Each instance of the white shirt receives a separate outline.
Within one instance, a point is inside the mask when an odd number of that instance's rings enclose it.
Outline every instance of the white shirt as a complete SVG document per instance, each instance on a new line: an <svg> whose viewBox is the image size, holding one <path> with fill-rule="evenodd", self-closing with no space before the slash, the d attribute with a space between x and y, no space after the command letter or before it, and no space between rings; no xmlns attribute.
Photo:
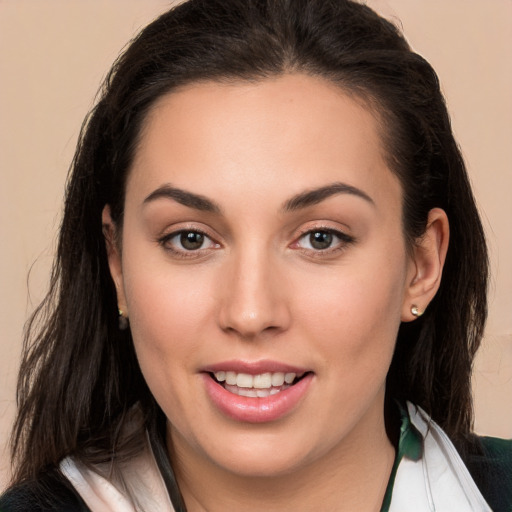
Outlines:
<svg viewBox="0 0 512 512"><path fill-rule="evenodd" d="M423 448L420 456L416 458L402 457L395 475L389 512L492 512L473 480L453 445L441 428L419 407L407 403L410 422L423 437ZM61 462L60 469L93 512L175 512L157 464L148 437L140 455L125 464L119 463L113 469L107 465L98 466L95 472L69 456Z"/></svg>

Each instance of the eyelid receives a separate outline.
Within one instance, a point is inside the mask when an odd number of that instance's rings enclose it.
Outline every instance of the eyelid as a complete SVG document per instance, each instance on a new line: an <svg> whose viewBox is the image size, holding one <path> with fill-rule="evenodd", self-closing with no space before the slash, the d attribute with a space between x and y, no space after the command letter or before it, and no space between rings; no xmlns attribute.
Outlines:
<svg viewBox="0 0 512 512"><path fill-rule="evenodd" d="M336 223L336 226L333 226L331 222L327 221L323 221L319 220L319 221L308 222L302 225L296 232L293 236L295 240L296 240L303 236L312 232L319 231L324 231L339 235L340 237L345 238L355 239L354 235L349 234L350 230L349 226L341 227L339 222Z"/></svg>
<svg viewBox="0 0 512 512"><path fill-rule="evenodd" d="M208 230L193 224L186 223L183 225L177 226L173 226L165 230L156 237L156 242L168 253L172 256L185 259L192 258L197 258L204 257L206 253L212 250L220 248L221 244L217 241L217 237L213 236ZM170 240L179 235L188 232L198 233L209 239L215 247L208 247L195 250L178 249L169 245Z"/></svg>
<svg viewBox="0 0 512 512"><path fill-rule="evenodd" d="M325 257L339 252L345 250L348 246L353 244L356 242L356 238L343 230L321 223L303 227L295 237L291 245L293 249L301 251L311 256L318 257ZM314 232L327 232L337 237L339 241L335 246L324 249L317 249L303 248L298 245L300 240Z"/></svg>

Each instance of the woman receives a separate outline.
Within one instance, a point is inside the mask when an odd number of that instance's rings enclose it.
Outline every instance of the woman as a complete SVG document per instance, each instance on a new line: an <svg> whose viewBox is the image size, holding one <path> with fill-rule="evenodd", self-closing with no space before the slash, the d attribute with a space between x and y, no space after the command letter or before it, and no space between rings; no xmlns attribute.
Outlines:
<svg viewBox="0 0 512 512"><path fill-rule="evenodd" d="M471 431L470 368L481 338L486 314L487 253L481 225L434 70L420 57L412 52L397 29L363 5L344 0L189 0L149 25L118 60L84 129L73 161L52 287L30 330L19 382L20 407L14 435L15 483L0 503L7 510L253 510L509 510L512 505L510 442L476 438Z"/></svg>

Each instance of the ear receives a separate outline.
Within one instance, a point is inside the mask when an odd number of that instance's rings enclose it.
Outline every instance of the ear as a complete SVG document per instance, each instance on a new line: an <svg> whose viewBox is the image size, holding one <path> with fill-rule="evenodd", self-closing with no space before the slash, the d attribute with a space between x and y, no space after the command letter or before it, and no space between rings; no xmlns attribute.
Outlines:
<svg viewBox="0 0 512 512"><path fill-rule="evenodd" d="M402 311L402 321L406 322L414 320L423 313L439 289L449 241L449 223L446 213L441 208L434 208L429 213L425 234L417 240L412 250ZM417 315L412 312L412 307L417 307Z"/></svg>
<svg viewBox="0 0 512 512"><path fill-rule="evenodd" d="M115 285L116 289L118 305L118 309L123 312L124 317L128 316L127 308L124 290L124 286L122 270L122 264L120 248L117 239L117 228L111 217L110 205L106 204L102 212L102 223L108 261L111 276Z"/></svg>

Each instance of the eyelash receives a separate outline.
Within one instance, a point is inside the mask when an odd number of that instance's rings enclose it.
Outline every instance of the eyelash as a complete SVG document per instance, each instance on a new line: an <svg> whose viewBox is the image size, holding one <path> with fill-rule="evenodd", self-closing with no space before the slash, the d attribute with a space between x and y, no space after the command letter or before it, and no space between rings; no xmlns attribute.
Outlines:
<svg viewBox="0 0 512 512"><path fill-rule="evenodd" d="M167 252L171 253L174 257L183 258L196 258L204 254L204 251L208 250L212 247L205 248L201 247L196 249L187 249L183 247L182 249L176 249L171 242L174 238L179 237L185 234L192 234L204 236L204 241L209 241L216 248L221 246L216 242L203 230L195 228L185 229L187 228L169 233L158 239L159 245L163 247Z"/></svg>
<svg viewBox="0 0 512 512"><path fill-rule="evenodd" d="M323 257L333 255L346 249L350 245L357 241L354 237L343 232L332 228L319 226L319 227L310 228L302 232L300 235L292 245L294 247L308 255L314 257ZM305 239L306 237L310 237L314 234L326 234L331 235L338 239L338 243L334 242L335 246L330 246L324 249L308 248L304 248L299 246L300 241Z"/></svg>
<svg viewBox="0 0 512 512"><path fill-rule="evenodd" d="M349 245L353 244L357 239L341 231L326 227L319 226L302 231L299 236L291 245L292 249L298 250L311 257L323 257L335 254L346 249ZM217 248L221 246L210 236L205 231L195 228L189 228L171 232L162 237L157 240L158 244L175 257L182 258L196 258L204 255L204 251L207 251L212 248ZM312 236L314 234L330 235L338 239L337 244L334 240L335 246L330 246L323 249L313 248L315 247L305 248L300 246L300 241ZM183 236L185 234L191 234L203 236L204 240L200 247L196 249L187 249L184 247L180 249L176 249L171 242L175 238ZM208 240L211 243L210 247L202 247L203 243ZM181 239L178 243L183 244Z"/></svg>

